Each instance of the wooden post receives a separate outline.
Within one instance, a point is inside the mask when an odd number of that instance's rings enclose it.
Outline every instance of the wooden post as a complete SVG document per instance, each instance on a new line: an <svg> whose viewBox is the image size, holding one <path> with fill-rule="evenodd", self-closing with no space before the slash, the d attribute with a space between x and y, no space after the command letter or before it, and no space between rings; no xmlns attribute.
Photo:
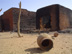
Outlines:
<svg viewBox="0 0 72 54"><path fill-rule="evenodd" d="M20 22L21 10L21 1L19 4L20 11L19 9L20 12L19 13L18 24L18 36L21 37L20 34Z"/></svg>

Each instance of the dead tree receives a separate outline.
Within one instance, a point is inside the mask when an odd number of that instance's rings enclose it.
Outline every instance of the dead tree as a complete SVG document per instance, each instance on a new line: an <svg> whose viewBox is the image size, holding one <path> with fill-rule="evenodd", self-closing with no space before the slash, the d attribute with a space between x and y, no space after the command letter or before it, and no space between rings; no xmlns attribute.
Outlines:
<svg viewBox="0 0 72 54"><path fill-rule="evenodd" d="M1 13L2 9L2 7L0 11Z"/></svg>
<svg viewBox="0 0 72 54"><path fill-rule="evenodd" d="M20 10L19 14L18 23L18 32L17 32L19 37L21 37L20 32L20 22L21 10L21 1L19 4L19 10L20 8L19 12Z"/></svg>

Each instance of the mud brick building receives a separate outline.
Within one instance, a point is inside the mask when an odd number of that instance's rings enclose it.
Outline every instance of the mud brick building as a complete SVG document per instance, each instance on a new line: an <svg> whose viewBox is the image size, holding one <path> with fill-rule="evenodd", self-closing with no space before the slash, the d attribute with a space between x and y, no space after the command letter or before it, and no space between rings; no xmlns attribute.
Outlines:
<svg viewBox="0 0 72 54"><path fill-rule="evenodd" d="M12 30L10 31L15 30L17 30L17 25L19 13L19 8L11 8L5 12L4 13L2 16L2 18L4 26L2 27L4 27L3 30L8 31ZM21 9L21 18L20 22L21 20L20 25L21 23L20 28L22 30L29 29L27 30L34 29L36 28L36 20L35 16L36 18L36 13L31 11L29 11L25 9Z"/></svg>
<svg viewBox="0 0 72 54"><path fill-rule="evenodd" d="M58 4L54 4L56 5L52 5L38 9L36 13L36 28L39 29L40 29L41 25L43 26L43 30L45 28L51 28L51 30L60 30L65 29L71 27L72 27L72 10L69 9Z"/></svg>

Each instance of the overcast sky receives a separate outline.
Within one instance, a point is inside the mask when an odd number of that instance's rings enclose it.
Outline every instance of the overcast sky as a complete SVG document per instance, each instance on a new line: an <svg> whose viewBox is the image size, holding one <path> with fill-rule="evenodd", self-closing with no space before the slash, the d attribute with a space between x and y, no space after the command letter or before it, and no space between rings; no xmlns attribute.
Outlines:
<svg viewBox="0 0 72 54"><path fill-rule="evenodd" d="M22 5L22 8L25 9L29 10L30 11L35 11L36 13L36 10L42 7L48 6L54 4L59 4L68 8L72 10L72 0L4 0L0 0L0 10L2 7L2 11L0 12L0 16L1 15L7 10L12 7L20 8L19 7L19 2L21 1Z"/></svg>

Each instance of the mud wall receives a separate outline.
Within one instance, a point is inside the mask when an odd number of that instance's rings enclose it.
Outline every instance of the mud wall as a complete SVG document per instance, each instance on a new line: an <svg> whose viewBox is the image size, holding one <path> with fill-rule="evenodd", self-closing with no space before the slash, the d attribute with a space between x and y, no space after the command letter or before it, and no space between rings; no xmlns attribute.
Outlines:
<svg viewBox="0 0 72 54"><path fill-rule="evenodd" d="M17 31L17 25L19 14L19 9L17 8L11 8L5 12L4 13L2 17L2 18L4 25L3 27L5 28L2 30L8 31L12 30ZM22 9L21 12L21 18L20 22L21 20L20 25L20 29L23 30L27 29L28 30L36 29L36 16L35 12L31 12L25 9Z"/></svg>
<svg viewBox="0 0 72 54"><path fill-rule="evenodd" d="M13 30L13 18L12 13L12 9L10 9L5 12L4 13L2 16L2 18L4 26L3 25L4 29L2 29L6 31Z"/></svg>
<svg viewBox="0 0 72 54"><path fill-rule="evenodd" d="M36 13L36 28L39 29L40 29L40 18L44 17L45 16L49 16L51 20L50 24L51 22L51 30L59 30L59 6L57 5L51 5L53 6L49 6L42 8L38 9ZM47 19L47 21L48 21L48 20ZM48 26L49 26L49 25L48 24Z"/></svg>
<svg viewBox="0 0 72 54"><path fill-rule="evenodd" d="M72 27L72 10L69 9L65 7L61 6L59 6L59 24L60 30Z"/></svg>
<svg viewBox="0 0 72 54"><path fill-rule="evenodd" d="M31 12L25 9L21 9L21 18L20 22L21 20L20 25L20 29L23 30L31 30L36 29L36 16L35 12ZM13 30L17 30L17 25L19 13L19 9L17 8L13 8L13 12L12 10L13 16Z"/></svg>
<svg viewBox="0 0 72 54"><path fill-rule="evenodd" d="M51 6L50 14L51 16L51 29L54 30L59 30L59 5L55 5Z"/></svg>

